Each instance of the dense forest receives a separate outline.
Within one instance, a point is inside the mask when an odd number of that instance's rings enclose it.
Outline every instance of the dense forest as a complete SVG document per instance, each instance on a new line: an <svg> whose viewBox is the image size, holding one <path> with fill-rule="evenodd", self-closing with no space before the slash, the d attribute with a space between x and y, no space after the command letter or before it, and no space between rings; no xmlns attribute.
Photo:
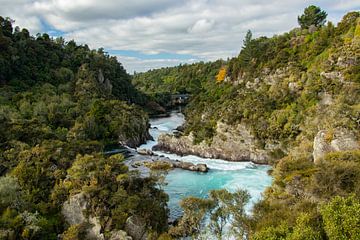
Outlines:
<svg viewBox="0 0 360 240"><path fill-rule="evenodd" d="M146 228L155 235L167 229L167 195L157 187L157 179L153 177L142 178L134 172L130 172L123 162L124 158L121 154L109 156L103 153L107 145L117 143L135 147L149 139L148 128L148 116L142 109L146 96L135 89L130 81L130 77L115 57L111 57L102 50L91 50L87 45L78 45L73 41L65 42L63 38L52 39L46 34L31 36L26 29L14 28L12 19L0 17L0 175L0 239L81 239L88 238L90 227L85 224L69 224L71 212L76 210L77 204L71 211L71 205L77 198L80 204L86 204L87 217L96 217L92 224L101 227L102 236L108 239L120 229L124 229L125 221L131 216L143 218ZM70 199L70 215L63 214L65 202Z"/></svg>
<svg viewBox="0 0 360 240"><path fill-rule="evenodd" d="M360 128L360 12L350 12L335 26L330 22L326 23L326 13L317 7L311 5L298 20L301 26L281 35L253 39L251 31L247 32L240 55L227 61L218 61L217 71L203 71L203 69L214 67L213 63L195 64L150 71L146 73L136 75L133 81L140 90L157 92L165 89L171 92L188 92L193 94L192 100L185 110L186 120L183 136L162 138L168 150L175 149L179 152L187 153L189 149L180 149L186 143L188 148L216 150L224 145L213 145L230 141L235 138L224 139L230 134L241 134L235 126L241 126L256 142L256 148L269 153L270 158L268 163L273 165L272 175L274 179L272 186L264 193L264 199L255 205L251 217L238 211L239 217L233 224L232 228L239 236L251 239L360 239L360 152L359 148ZM240 191L238 195L238 202L227 192L210 194L218 205L209 207L206 200L193 198L185 199L182 204L186 213L180 221L180 227L171 230L175 236L198 236L202 231L198 224L206 216L210 216L211 221L207 229L221 238L223 230L223 224L229 215L234 216L234 205L241 209L241 202L247 202L246 194ZM194 87L193 82L188 80L188 75L197 80L198 86ZM193 141L191 146L185 141L189 139Z"/></svg>
<svg viewBox="0 0 360 240"><path fill-rule="evenodd" d="M205 63L203 62L196 63L189 65L187 64L176 67L171 67L156 69L143 73L136 73L132 78L132 82L136 88L145 93L158 103L164 106L170 101L171 94L198 94L203 91L207 82L211 82L219 69L225 62L219 59L218 61Z"/></svg>

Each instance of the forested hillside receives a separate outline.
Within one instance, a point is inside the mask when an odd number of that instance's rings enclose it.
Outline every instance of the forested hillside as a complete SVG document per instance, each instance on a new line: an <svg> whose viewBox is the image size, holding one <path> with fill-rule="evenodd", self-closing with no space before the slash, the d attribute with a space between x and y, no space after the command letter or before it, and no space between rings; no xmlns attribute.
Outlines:
<svg viewBox="0 0 360 240"><path fill-rule="evenodd" d="M217 73L209 72L209 76L200 76L204 80L196 87L187 88L190 93L195 88L193 99L185 110L186 125L182 136L161 135L159 139L158 149L184 154L190 153L206 157L220 158L236 161L249 161L272 164L274 181L272 187L267 190L262 201L255 206L253 216L239 220L233 227L251 239L359 239L360 213L360 154L359 150L360 128L360 12L349 12L335 27L331 22L325 23L326 14L311 5L299 19L300 27L280 35L253 39L250 30L246 36L242 50L238 56L218 66ZM183 66L166 70L154 71L136 76L136 80L147 81L136 85L153 90L157 81L165 85L164 89L173 87L175 79L167 85L166 79L171 79L172 73L182 70ZM187 201L198 204L193 198L184 202L184 207L190 212L184 217L197 216L206 216L186 208ZM186 225L186 217L181 223ZM192 233L199 234L198 229Z"/></svg>
<svg viewBox="0 0 360 240"><path fill-rule="evenodd" d="M190 93L195 95L206 89L206 84L212 81L216 75L218 70L225 62L219 59L218 61L205 63L203 62L198 63L181 65L177 67L171 67L156 69L143 73L138 73L133 76L132 82L136 88L145 93L160 104L165 105L170 99L170 94L179 94Z"/></svg>
<svg viewBox="0 0 360 240"><path fill-rule="evenodd" d="M149 139L148 128L148 116L137 104L143 104L146 97L135 89L130 81L130 77L115 57L111 57L102 50L91 50L87 45L77 45L74 41L66 42L63 38L52 39L46 34L31 36L26 29L14 28L11 19L0 17L0 182L0 239L89 239L93 238L102 239L125 234L119 230L124 229L128 218L141 219L143 226L155 236L167 228L167 195L156 187L156 178L141 178L135 173L130 173L124 163L122 154L110 156L103 153L106 145L117 143L134 147ZM86 214L81 211L86 209Z"/></svg>
<svg viewBox="0 0 360 240"><path fill-rule="evenodd" d="M346 239L357 240L360 236L360 12L349 12L336 26L330 22L326 23L327 14L318 7L310 6L298 19L300 27L284 34L254 39L250 30L246 35L241 52L235 58L154 70L129 76L119 62L101 49L92 51L88 46L43 34L31 36L27 30L16 27L11 19L0 17L0 239L128 239L127 232L136 239L175 239L189 236L196 237L205 232L222 239L226 230L240 239L284 239L289 240L312 239ZM107 146L117 144L135 147L149 139L149 117L143 109L165 111L156 102L165 106L173 93L189 93L192 99L185 109L186 122L176 135L159 135L157 149L180 154L193 154L205 157L272 165L273 184L265 192L262 200L254 206L251 216L244 208L251 196L243 189L231 193L224 189L211 191L208 199L186 198L181 203L185 214L172 225L168 225L168 195L162 190L163 164L156 162L152 167L160 171L145 178L135 171L129 171L121 154L109 155L104 151Z"/></svg>
<svg viewBox="0 0 360 240"><path fill-rule="evenodd" d="M238 57L231 60L227 66L227 77L220 85L213 81L213 85L203 92L188 110L190 115L195 116L189 112L204 109L202 113L210 117L201 118L201 114L197 114L197 118L191 118L188 122L188 131L209 126L206 131L197 131L205 134L195 134L199 141L212 137L215 130L215 121L219 118L230 124L242 123L250 127L254 135L263 142L270 140L292 142L302 133L308 132L320 125L328 127L345 127L355 131L358 127L359 71L359 27L357 17L358 13L349 13L336 29L331 23L318 29L296 29L288 33L270 38L263 37L245 42L245 46ZM323 103L322 112L316 111L316 107ZM314 137L315 132L307 133L310 138ZM328 116L332 113L333 117L318 118L321 116ZM328 97L330 102L325 102ZM313 125L306 122L312 121Z"/></svg>

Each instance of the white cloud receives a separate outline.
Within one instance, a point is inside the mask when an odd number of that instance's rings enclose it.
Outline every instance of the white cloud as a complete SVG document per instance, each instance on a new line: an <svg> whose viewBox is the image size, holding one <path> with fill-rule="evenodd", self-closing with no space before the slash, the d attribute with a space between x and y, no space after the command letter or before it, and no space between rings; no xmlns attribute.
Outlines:
<svg viewBox="0 0 360 240"><path fill-rule="evenodd" d="M191 33L199 34L207 32L212 29L215 23L215 21L213 20L202 19L197 21L196 20L195 24L188 29L188 32Z"/></svg>
<svg viewBox="0 0 360 240"><path fill-rule="evenodd" d="M32 1L30 0L0 0L0 15L4 17L10 17L10 18L15 20L15 24L20 26L25 27L33 33L37 33L41 31L41 22L39 16L35 15L30 9L32 5Z"/></svg>
<svg viewBox="0 0 360 240"><path fill-rule="evenodd" d="M359 11L360 9L360 0L339 0L337 1L329 1L329 10L340 11L346 11L355 10Z"/></svg>
<svg viewBox="0 0 360 240"><path fill-rule="evenodd" d="M88 0L0 0L0 15L10 16L16 19L16 23L31 30L33 34L41 29L41 18L55 28L65 32L66 39L73 39L81 43L87 43L94 48L103 47L107 49L139 51L143 53L151 54L164 52L168 53L187 54L194 56L198 59L211 60L230 57L238 54L245 34L248 29L252 30L254 36L264 35L269 36L287 31L297 26L297 16L301 14L304 8L311 4L317 5L328 12L330 21L337 22L349 10L360 10L360 0L316 0L275 0L271 1L265 0L179 0L175 1L165 0L104 0L100 1ZM159 62L138 59L132 62L129 70L157 66L161 63L168 65L169 61L160 58ZM135 64L139 64L138 68Z"/></svg>

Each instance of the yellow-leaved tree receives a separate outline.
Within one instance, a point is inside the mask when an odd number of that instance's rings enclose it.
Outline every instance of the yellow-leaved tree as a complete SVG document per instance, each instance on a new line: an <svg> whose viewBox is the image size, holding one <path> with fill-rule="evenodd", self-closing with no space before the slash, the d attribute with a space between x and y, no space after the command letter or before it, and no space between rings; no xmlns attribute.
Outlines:
<svg viewBox="0 0 360 240"><path fill-rule="evenodd" d="M217 75L216 76L216 81L219 83L224 81L227 74L227 68L228 67L225 66L221 67Z"/></svg>

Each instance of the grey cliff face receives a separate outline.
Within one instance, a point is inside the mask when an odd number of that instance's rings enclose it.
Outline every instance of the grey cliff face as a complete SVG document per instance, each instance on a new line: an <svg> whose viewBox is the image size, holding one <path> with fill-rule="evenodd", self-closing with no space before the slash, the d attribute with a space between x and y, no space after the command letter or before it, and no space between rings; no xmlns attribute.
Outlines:
<svg viewBox="0 0 360 240"><path fill-rule="evenodd" d="M245 126L241 124L234 126L230 126L222 122L218 122L215 135L210 145L204 142L197 145L193 144L194 138L192 134L185 136L176 137L172 135L159 135L158 144L155 148L161 150L174 152L180 155L191 154L207 158L218 158L233 161L251 161L258 164L267 164L271 158L270 153L273 149L279 147L271 144L266 144L273 147L266 149L261 148L257 140Z"/></svg>

